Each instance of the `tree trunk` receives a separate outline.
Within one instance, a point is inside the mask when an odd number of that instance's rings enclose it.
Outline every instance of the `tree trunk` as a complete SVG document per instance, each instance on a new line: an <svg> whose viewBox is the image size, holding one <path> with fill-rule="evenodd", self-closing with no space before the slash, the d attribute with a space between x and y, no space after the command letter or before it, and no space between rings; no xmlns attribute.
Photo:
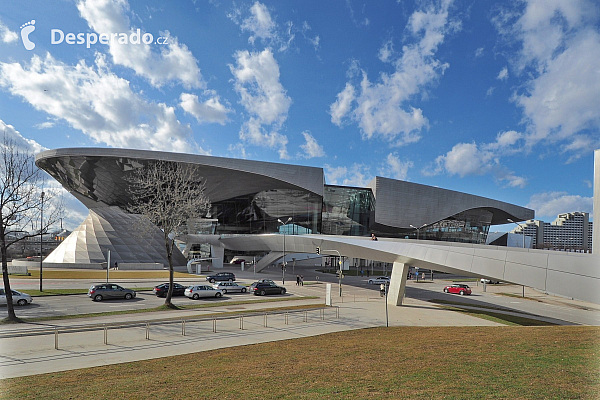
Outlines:
<svg viewBox="0 0 600 400"><path fill-rule="evenodd" d="M173 290L174 272L172 262L172 249L173 243L168 243L173 241L166 237L166 242L167 256L169 267L169 288L165 300L165 305L170 308L174 308L174 307L171 301L172 297Z"/></svg>
<svg viewBox="0 0 600 400"><path fill-rule="evenodd" d="M8 313L7 320L17 322L21 321L16 316L12 299L12 293L9 280L7 262L7 248L3 239L0 244L0 249L2 261L2 272L5 292L6 296Z"/></svg>

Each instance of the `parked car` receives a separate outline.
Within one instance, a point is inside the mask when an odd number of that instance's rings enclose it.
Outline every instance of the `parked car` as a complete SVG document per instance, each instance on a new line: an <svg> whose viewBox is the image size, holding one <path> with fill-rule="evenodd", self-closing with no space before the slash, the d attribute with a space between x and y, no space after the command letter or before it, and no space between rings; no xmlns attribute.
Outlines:
<svg viewBox="0 0 600 400"><path fill-rule="evenodd" d="M464 284L454 284L444 287L444 289L443 289L445 293L450 293L462 295L471 295L472 292L470 287L468 285Z"/></svg>
<svg viewBox="0 0 600 400"><path fill-rule="evenodd" d="M32 303L32 297L28 294L16 291L17 290L11 290L12 296L12 300L13 304L18 304L16 305L23 306ZM0 304L7 304L7 297L4 289L2 287L0 290Z"/></svg>
<svg viewBox="0 0 600 400"><path fill-rule="evenodd" d="M195 286L190 286L186 288L184 294L189 298L196 300L200 298L213 297L217 298L222 297L223 293L222 291L207 285L197 285Z"/></svg>
<svg viewBox="0 0 600 400"><path fill-rule="evenodd" d="M105 299L109 299L116 298L129 300L136 297L136 292L133 290L124 288L116 284L108 283L103 283L101 284L96 284L91 286L89 290L87 295L95 301L101 301Z"/></svg>
<svg viewBox="0 0 600 400"><path fill-rule="evenodd" d="M167 294L169 289L169 283L164 283L154 287L153 291L157 297L166 297ZM177 283L173 283L173 289L172 296L183 296L185 291L186 287Z"/></svg>
<svg viewBox="0 0 600 400"><path fill-rule="evenodd" d="M219 273L207 276L206 280L211 283L219 282L223 282L227 281L232 282L236 280L236 276L232 273L226 272L219 272Z"/></svg>
<svg viewBox="0 0 600 400"><path fill-rule="evenodd" d="M247 290L247 288L234 282L217 282L212 286L216 289L217 289L221 290L223 294L225 294L231 292L238 292L245 293Z"/></svg>
<svg viewBox="0 0 600 400"><path fill-rule="evenodd" d="M485 279L483 278L479 280L481 283L492 284L498 284L501 282L497 280Z"/></svg>
<svg viewBox="0 0 600 400"><path fill-rule="evenodd" d="M283 294L287 293L285 287L279 286L274 283L256 283L258 284L252 288L254 295L262 295L260 296L271 294Z"/></svg>
<svg viewBox="0 0 600 400"><path fill-rule="evenodd" d="M371 284L380 284L382 283L389 284L390 280L390 278L389 277L381 276L380 277L372 278L368 280L368 283Z"/></svg>

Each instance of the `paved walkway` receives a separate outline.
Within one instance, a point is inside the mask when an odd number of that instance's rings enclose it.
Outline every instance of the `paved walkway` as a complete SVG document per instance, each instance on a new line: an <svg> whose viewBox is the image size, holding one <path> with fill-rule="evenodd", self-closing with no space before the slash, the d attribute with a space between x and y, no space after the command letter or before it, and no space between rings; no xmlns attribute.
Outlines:
<svg viewBox="0 0 600 400"><path fill-rule="evenodd" d="M326 309L322 318L319 310L308 311L304 322L304 313L289 313L287 325L283 314L267 316L267 327L264 326L264 316L244 317L242 331L239 318L217 321L217 333L213 332L213 321L189 322L185 325L186 336L182 335L181 323L159 325L156 321L150 324L148 341L145 326L129 328L109 329L107 333L108 344L104 344L104 332L102 327L95 331L58 334L59 350L55 349L55 335L15 337L0 339L0 379L156 358L243 345L319 335L334 332L380 326L386 326L385 304L382 298L372 297L373 292L369 291L372 296L358 297L356 301L334 304L339 307L339 319L334 308ZM35 327L66 327L85 324L96 324L153 320L164 318L190 318L216 312L248 311L285 306L313 304L318 307L323 305L324 300L305 300L217 307L207 309L163 312L149 314L135 314L68 320L49 321L35 325ZM428 303L407 298L406 307L388 307L389 326L455 326L459 322L461 326L469 325L488 326L497 324L482 319L466 316L440 309ZM325 284L318 287L305 286L299 290L306 295L314 295L323 291ZM0 334L17 329L32 329L28 326L5 325L0 328Z"/></svg>
<svg viewBox="0 0 600 400"><path fill-rule="evenodd" d="M287 323L284 314L267 315L266 327L264 313L254 316L245 316L241 330L239 318L217 320L215 333L212 320L185 323L186 336L182 336L182 323L161 324L159 320L199 318L206 314L256 311L285 306L304 305L324 306L325 284L308 284L302 287L295 286L295 282L288 282L288 291L300 296L318 296L318 299L301 299L281 302L235 305L223 303L216 307L201 309L120 315L79 319L48 321L42 323L0 326L0 336L16 330L29 331L35 328L62 328L98 323L99 329L92 331L58 334L58 349L55 349L55 334L37 336L7 337L0 339L0 379L157 358L229 347L312 336L335 332L381 326L386 326L386 309L384 299L379 297L377 290L348 286L344 287L343 303L336 292L337 286L333 285L333 305L339 308L339 319L334 308L327 308L322 316L319 310L309 311L305 317L304 313L289 313ZM415 298L407 297L403 307L388 307L389 326L491 326L500 324L439 308L429 302ZM108 329L105 345L102 324L142 322L152 319L147 331L144 324L134 327ZM540 294L540 298L549 297L548 301L571 303L572 307L589 307L589 303L578 303ZM507 291L507 287L502 288L488 285L488 291ZM467 300L453 295L455 301ZM479 292L483 289L477 286L473 292Z"/></svg>

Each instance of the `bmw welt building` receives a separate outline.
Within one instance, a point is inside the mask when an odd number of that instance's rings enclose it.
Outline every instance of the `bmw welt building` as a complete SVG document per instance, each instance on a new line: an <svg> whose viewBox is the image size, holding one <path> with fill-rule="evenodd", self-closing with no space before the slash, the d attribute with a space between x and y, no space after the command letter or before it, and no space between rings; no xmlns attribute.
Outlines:
<svg viewBox="0 0 600 400"><path fill-rule="evenodd" d="M198 155L126 149L90 148L65 148L45 151L36 156L36 164L59 182L89 209L89 217L43 262L79 265L105 263L107 251L111 250L111 262L139 264L150 263L166 263L163 236L159 228L142 236L133 229L138 216L124 212L130 202L126 177L134 170L156 160L197 165L199 173L198 181L203 183L212 208L205 216L189 224L187 237L178 238L189 245L203 244L205 255L215 259L217 266L223 262L224 248L239 251L260 251L277 255L282 247L282 234L286 233L289 252L313 253L319 245L339 251L346 256L392 263L404 266L410 265L490 277L549 290L541 285L540 269L530 283L522 281L523 269L511 272L510 257L499 253L491 257L501 259L503 265L485 262L481 264L474 259L479 248L505 251L485 244L490 226L534 219L534 210L496 200L445 189L381 177L374 178L366 188L326 185L322 168ZM548 262L540 266L535 260L530 267L543 269L544 285L548 280ZM449 252L466 249L467 257L449 258ZM185 265L186 259L180 251L174 258L176 265ZM405 245L422 253L410 255ZM369 240L372 233L379 237L377 243ZM290 219L290 223L283 225L277 220Z"/></svg>

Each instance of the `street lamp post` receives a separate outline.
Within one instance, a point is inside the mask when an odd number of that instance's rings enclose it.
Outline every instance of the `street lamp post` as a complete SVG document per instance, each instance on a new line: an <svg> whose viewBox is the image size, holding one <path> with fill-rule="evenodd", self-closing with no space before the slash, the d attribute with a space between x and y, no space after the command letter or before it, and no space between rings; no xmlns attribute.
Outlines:
<svg viewBox="0 0 600 400"><path fill-rule="evenodd" d="M41 293L43 290L42 278L43 272L43 238L43 205L45 193L42 190L41 194L40 221L40 276L39 289Z"/></svg>
<svg viewBox="0 0 600 400"><path fill-rule="evenodd" d="M285 237L285 228L281 231L283 231L283 252L282 273L282 284L285 284L285 274L286 262ZM292 219L292 217L289 217L287 221L285 223L280 219L278 219L278 221L284 228Z"/></svg>
<svg viewBox="0 0 600 400"><path fill-rule="evenodd" d="M420 230L421 229L427 225L428 224L423 224L423 225L419 227L415 227L414 225L410 224L409 226L417 230L417 240L419 240L419 236Z"/></svg>

